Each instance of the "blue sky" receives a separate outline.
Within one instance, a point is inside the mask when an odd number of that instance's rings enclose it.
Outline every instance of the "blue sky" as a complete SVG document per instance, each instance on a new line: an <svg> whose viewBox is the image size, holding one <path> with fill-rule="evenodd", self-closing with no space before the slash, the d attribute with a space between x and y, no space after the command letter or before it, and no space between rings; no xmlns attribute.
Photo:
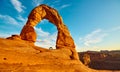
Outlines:
<svg viewBox="0 0 120 72"><path fill-rule="evenodd" d="M0 0L0 37L8 37L12 35L13 34L17 34L19 35L22 28L25 24L27 20L27 18L31 10L35 7L41 4L46 4L58 10L59 13L62 17L64 22L67 26L75 42L77 51L98 50L120 50L120 0L63 0L65 1L61 0ZM52 47L54 48L55 46L56 38L57 34L57 30L55 26L51 23L50 23L46 20L42 20L35 28L36 31L38 36L37 39L36 45L47 48Z"/></svg>

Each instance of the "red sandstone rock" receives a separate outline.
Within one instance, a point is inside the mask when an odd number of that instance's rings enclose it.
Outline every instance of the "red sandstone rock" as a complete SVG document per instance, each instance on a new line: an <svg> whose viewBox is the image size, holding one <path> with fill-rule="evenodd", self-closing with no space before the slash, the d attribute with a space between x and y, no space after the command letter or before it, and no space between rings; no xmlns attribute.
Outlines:
<svg viewBox="0 0 120 72"><path fill-rule="evenodd" d="M31 42L35 42L37 37L36 33L33 27L28 25L25 25L22 30L21 34L20 35L22 40L25 40Z"/></svg>
<svg viewBox="0 0 120 72"><path fill-rule="evenodd" d="M37 7L33 9L28 18L28 20L26 24L23 28L20 35L23 40L25 40L35 42L36 40L36 34L33 27L37 25L41 20L46 19L47 19L56 26L58 30L58 34L56 43L56 47L57 49L64 48L75 48L75 45L73 40L70 34L68 29L67 28L64 24L61 17L56 10L46 5L41 4L43 5L37 6Z"/></svg>
<svg viewBox="0 0 120 72"><path fill-rule="evenodd" d="M46 19L47 19L57 27L58 33L56 44L56 49L68 49L70 50L72 54L70 56L71 59L75 59L79 60L78 54L77 53L75 49L75 46L74 41L71 36L68 29L64 24L61 17L56 10L46 5L42 4L43 5L38 6L32 10L28 18L28 20L26 24L26 26L25 24L20 34L20 36L18 35L11 35L13 36L6 38L8 39L23 40L27 41L30 45L34 46L34 42L35 42L37 37L36 33L34 29L34 25L35 27L41 20Z"/></svg>

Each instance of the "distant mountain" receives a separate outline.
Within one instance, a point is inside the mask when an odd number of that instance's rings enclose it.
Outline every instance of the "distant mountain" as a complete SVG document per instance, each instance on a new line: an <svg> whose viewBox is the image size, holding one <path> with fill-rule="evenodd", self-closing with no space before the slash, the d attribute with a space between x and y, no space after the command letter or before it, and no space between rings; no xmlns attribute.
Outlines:
<svg viewBox="0 0 120 72"><path fill-rule="evenodd" d="M90 55L91 62L89 63L89 67L95 69L101 69L114 70L120 70L120 50L115 50L111 51L105 50L103 52L103 50L99 52L97 51L90 51L82 52L78 52L80 60L83 62L84 62L83 59L84 54L88 53L86 54Z"/></svg>

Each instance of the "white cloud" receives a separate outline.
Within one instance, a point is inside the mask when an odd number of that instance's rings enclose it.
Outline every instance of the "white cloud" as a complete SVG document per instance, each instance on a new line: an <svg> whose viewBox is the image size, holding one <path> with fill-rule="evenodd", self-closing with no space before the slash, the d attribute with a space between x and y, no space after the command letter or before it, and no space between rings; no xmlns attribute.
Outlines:
<svg viewBox="0 0 120 72"><path fill-rule="evenodd" d="M44 38L40 39L37 40L36 45L39 46L47 48L51 47L55 48L57 36L57 33L56 32Z"/></svg>
<svg viewBox="0 0 120 72"><path fill-rule="evenodd" d="M85 46L90 46L91 44L95 44L101 42L104 38L105 37L108 35L101 30L102 29L98 29L94 31L87 35L83 38L81 39L84 43Z"/></svg>
<svg viewBox="0 0 120 72"><path fill-rule="evenodd" d="M70 4L65 4L61 6L60 9L61 9L71 6Z"/></svg>
<svg viewBox="0 0 120 72"><path fill-rule="evenodd" d="M101 47L95 46L91 46L87 47L89 46L86 46L82 47L76 47L77 52L81 52L88 51L100 51L101 49Z"/></svg>
<svg viewBox="0 0 120 72"><path fill-rule="evenodd" d="M57 32L56 32L52 34L51 34L48 32L43 31L42 28L35 28L36 31L38 35L37 42L35 44L38 46L47 48L51 47L55 48L56 41L57 37Z"/></svg>
<svg viewBox="0 0 120 72"><path fill-rule="evenodd" d="M57 0L52 3L56 4L54 3L59 3L60 1L61 0Z"/></svg>
<svg viewBox="0 0 120 72"><path fill-rule="evenodd" d="M44 0L32 0L33 7L34 6L38 6L43 3Z"/></svg>
<svg viewBox="0 0 120 72"><path fill-rule="evenodd" d="M38 36L42 37L46 37L49 36L50 33L48 32L43 31L41 28L38 28L34 27L38 35Z"/></svg>
<svg viewBox="0 0 120 72"><path fill-rule="evenodd" d="M25 25L25 23L27 20L27 18L23 18L22 16L18 16L17 19L20 21L18 21L14 18L8 15L1 15L0 13L0 19L2 23L3 21L3 25L5 22L5 24L9 24L13 25L22 26L24 23Z"/></svg>
<svg viewBox="0 0 120 72"><path fill-rule="evenodd" d="M1 33L0 31L0 38L3 38L10 37L10 34L6 33Z"/></svg>
<svg viewBox="0 0 120 72"><path fill-rule="evenodd" d="M20 15L16 18L19 20L23 22L24 22L28 19L26 18L24 18Z"/></svg>
<svg viewBox="0 0 120 72"><path fill-rule="evenodd" d="M113 28L112 27L112 31L120 31L120 26L118 26Z"/></svg>
<svg viewBox="0 0 120 72"><path fill-rule="evenodd" d="M2 15L0 14L0 22L1 22L1 24L3 24L3 26L1 26L0 28L2 28L3 30L1 30L1 32L0 32L0 37L2 37L2 38L10 37L10 35L13 35L13 34L19 34L19 29L21 29L23 25L23 23L25 23L25 20L22 20L22 21L18 21L16 19L8 15ZM16 30L15 28L20 28ZM8 29L10 29L10 31L8 31ZM5 30L7 30L6 32ZM4 29L5 29L5 30ZM12 29L12 30L11 30Z"/></svg>
<svg viewBox="0 0 120 72"><path fill-rule="evenodd" d="M94 50L98 51L98 50L102 50L102 46L99 45L98 47L97 43L100 43L101 44L101 43L103 44L102 41L104 40L104 42L110 43L108 41L110 40L105 40L105 38L107 36L107 38L109 38L110 39L111 38L111 39L114 38L114 36L116 35L116 32L118 33L118 31L120 31L120 26L117 26L117 27L111 27L110 29L102 30L101 29L97 29L95 31L93 31L85 36L83 37L79 37L79 40L80 40L79 44L78 45L80 45L80 46L78 46L78 49L79 51ZM108 36L108 34L110 35ZM119 34L117 34L118 36ZM80 50L80 48L82 49ZM115 40L116 38L114 39ZM115 33L115 34L114 34ZM114 36L113 35L114 35ZM105 49L106 49L106 48Z"/></svg>
<svg viewBox="0 0 120 72"><path fill-rule="evenodd" d="M16 34L14 35L19 35L19 32L4 32L0 31L0 38L4 38L11 37L9 36Z"/></svg>
<svg viewBox="0 0 120 72"><path fill-rule="evenodd" d="M21 25L25 24L27 22L27 18L23 18L20 14L17 18L20 22L18 23Z"/></svg>
<svg viewBox="0 0 120 72"><path fill-rule="evenodd" d="M19 24L14 18L8 15L1 15L0 13L0 20L2 20L2 22L10 24L17 25Z"/></svg>
<svg viewBox="0 0 120 72"><path fill-rule="evenodd" d="M11 2L15 9L19 12L25 11L23 9L26 7L24 6L23 6L21 2L18 0L11 0Z"/></svg>
<svg viewBox="0 0 120 72"><path fill-rule="evenodd" d="M58 10L60 10L67 7L71 6L71 4L61 4L61 1L57 0L52 2L49 2L45 3L45 0L32 0L32 5L35 7L41 5L39 4L44 4L49 5L49 6Z"/></svg>

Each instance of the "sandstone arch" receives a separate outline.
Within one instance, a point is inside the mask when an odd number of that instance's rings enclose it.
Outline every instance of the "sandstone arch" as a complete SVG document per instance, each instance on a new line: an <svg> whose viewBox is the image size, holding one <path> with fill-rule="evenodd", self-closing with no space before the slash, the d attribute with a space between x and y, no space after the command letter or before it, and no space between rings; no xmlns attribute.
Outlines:
<svg viewBox="0 0 120 72"><path fill-rule="evenodd" d="M34 29L34 25L35 27L41 20L46 19L47 19L57 27L58 33L56 44L56 48L58 49L63 48L75 48L75 45L73 40L70 34L68 29L67 28L64 24L61 17L56 10L46 5L42 4L43 5L40 5L33 9L30 14L28 18L28 20L26 24L23 28L20 34L21 38L21 39L29 41L34 43L36 40L36 33Z"/></svg>

